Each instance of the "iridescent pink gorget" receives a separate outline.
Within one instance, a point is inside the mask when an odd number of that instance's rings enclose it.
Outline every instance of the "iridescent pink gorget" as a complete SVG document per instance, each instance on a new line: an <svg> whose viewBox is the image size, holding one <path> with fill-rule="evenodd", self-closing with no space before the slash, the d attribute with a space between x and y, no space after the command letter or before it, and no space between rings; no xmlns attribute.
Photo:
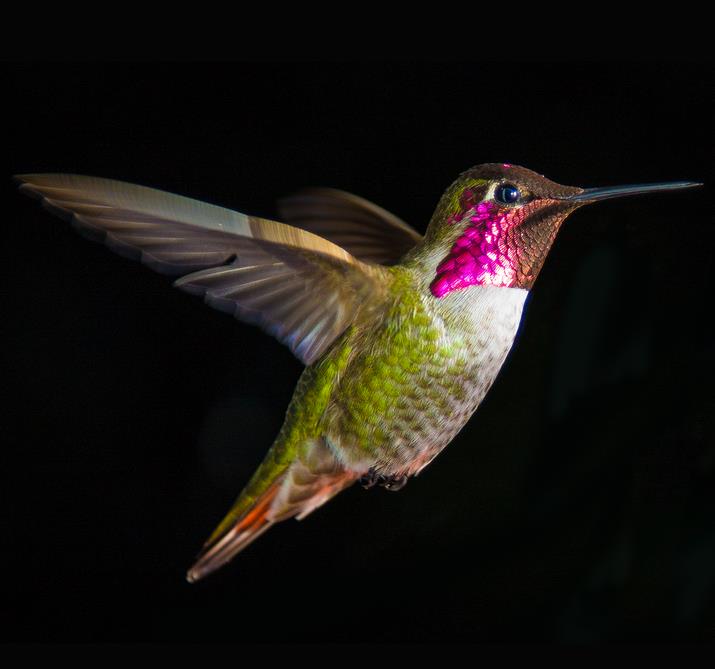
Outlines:
<svg viewBox="0 0 715 669"><path fill-rule="evenodd" d="M489 201L474 204L475 193L470 189L466 189L460 201L461 206L468 209L465 215L464 209L446 219L448 224L458 224L468 218L467 226L461 236L457 239L448 256L437 268L436 277L430 286L433 296L440 298L452 291L462 289L473 285L507 287L513 286L516 278L517 248L507 243L507 232L510 227L518 224L523 217L522 209L507 209Z"/></svg>

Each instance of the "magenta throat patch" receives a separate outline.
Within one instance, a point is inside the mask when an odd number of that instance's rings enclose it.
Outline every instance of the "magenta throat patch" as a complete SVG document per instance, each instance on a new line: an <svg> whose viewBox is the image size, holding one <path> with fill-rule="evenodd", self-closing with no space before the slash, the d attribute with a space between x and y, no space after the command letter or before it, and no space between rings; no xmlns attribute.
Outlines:
<svg viewBox="0 0 715 669"><path fill-rule="evenodd" d="M435 297L440 298L452 291L462 289L472 285L507 287L513 286L516 278L517 256L517 248L507 243L507 230L519 222L515 218L523 219L523 212L517 209L505 209L498 206L493 202L481 202L474 208L464 233L457 239L446 259L437 267L436 276L431 285L431 291ZM447 220L447 224L453 224L463 220L456 215Z"/></svg>

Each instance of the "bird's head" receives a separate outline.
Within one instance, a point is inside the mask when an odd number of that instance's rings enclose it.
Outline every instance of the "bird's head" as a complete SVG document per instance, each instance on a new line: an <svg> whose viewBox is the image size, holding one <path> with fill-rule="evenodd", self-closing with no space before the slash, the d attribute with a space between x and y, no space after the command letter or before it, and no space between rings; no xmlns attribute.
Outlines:
<svg viewBox="0 0 715 669"><path fill-rule="evenodd" d="M583 205L604 199L640 193L691 187L699 184L684 182L586 189L561 185L523 167L495 163L479 165L463 173L444 193L433 216L425 237L425 246L439 256L430 289L435 298L440 298L453 291L473 286L489 286L531 289L562 223L576 209Z"/></svg>

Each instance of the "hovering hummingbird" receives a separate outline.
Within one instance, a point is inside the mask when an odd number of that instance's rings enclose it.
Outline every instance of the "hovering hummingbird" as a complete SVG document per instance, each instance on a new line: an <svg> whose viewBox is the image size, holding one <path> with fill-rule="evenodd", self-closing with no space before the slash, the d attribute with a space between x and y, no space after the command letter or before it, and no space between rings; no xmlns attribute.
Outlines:
<svg viewBox="0 0 715 669"><path fill-rule="evenodd" d="M283 223L262 219L157 190L106 179L64 174L18 175L21 191L39 198L48 209L71 220L80 232L162 273L179 276L173 285L202 297L211 306L259 326L285 344L306 365L287 410L283 426L266 457L206 543L186 578L192 583L219 568L275 523L293 517L301 519L355 482L397 490L432 461L466 423L492 385L514 341L525 302L563 221L580 206L609 198L700 185L689 182L584 189L560 185L526 168L505 164L482 164L463 173L442 195L424 237L396 216L357 196L331 189L309 189L279 202Z"/></svg>

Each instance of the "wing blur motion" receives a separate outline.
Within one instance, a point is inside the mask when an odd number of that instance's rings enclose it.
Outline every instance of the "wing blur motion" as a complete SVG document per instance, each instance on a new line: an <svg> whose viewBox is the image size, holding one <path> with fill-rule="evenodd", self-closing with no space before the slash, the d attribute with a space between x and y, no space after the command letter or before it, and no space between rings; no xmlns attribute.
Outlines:
<svg viewBox="0 0 715 669"><path fill-rule="evenodd" d="M314 233L335 243L362 261L385 265L395 264L404 254L421 241L422 236L404 221L371 202L352 194L335 189L321 188L305 190L280 200L278 206L281 217L290 224Z"/></svg>
<svg viewBox="0 0 715 669"><path fill-rule="evenodd" d="M308 231L158 190L107 179L67 174L30 174L17 176L21 191L40 200L47 209L69 220L84 235L104 243L115 252L140 261L159 272L180 277L174 284L194 294L202 294L209 305L235 315L238 319L257 324L285 344L306 364L314 362L349 325L359 307L374 296L379 284L375 281L379 268L365 264L337 245Z"/></svg>

